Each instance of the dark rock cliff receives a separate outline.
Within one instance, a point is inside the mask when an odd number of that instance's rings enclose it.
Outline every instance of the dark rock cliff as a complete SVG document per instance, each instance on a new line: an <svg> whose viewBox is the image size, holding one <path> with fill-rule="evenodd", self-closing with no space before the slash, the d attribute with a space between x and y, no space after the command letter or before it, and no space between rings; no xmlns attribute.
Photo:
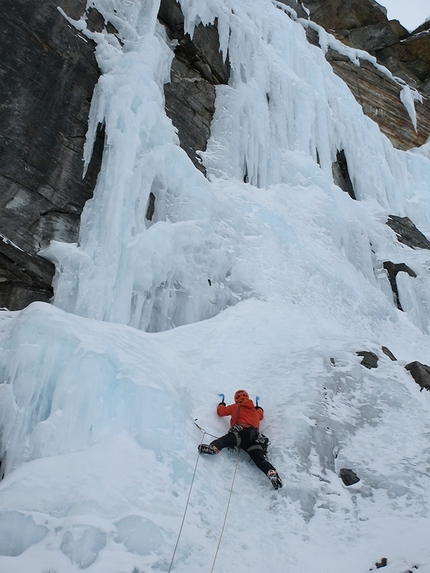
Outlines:
<svg viewBox="0 0 430 573"><path fill-rule="evenodd" d="M34 300L48 301L52 295L53 265L36 254L52 240L74 242L78 240L80 217L84 204L92 195L101 162L103 134L99 135L90 167L83 180L83 148L92 93L99 76L93 45L68 24L56 6L60 6L71 18L78 19L85 13L86 2L82 0L46 0L42 2L28 2L24 0L5 0L2 5L0 55L0 97L2 112L0 119L0 239L0 306L14 310L22 308ZM196 151L206 149L215 102L215 85L229 80L229 64L220 56L217 29L213 26L199 26L192 40L184 33L182 12L175 0L162 0L159 17L169 35L178 41L172 66L171 82L165 86L166 110L178 131L181 145L198 168L204 171ZM86 13L89 28L93 30L110 27L93 8Z"/></svg>
<svg viewBox="0 0 430 573"><path fill-rule="evenodd" d="M82 179L82 153L92 92L99 75L94 55L94 47L70 27L57 8L59 4L70 16L79 18L86 6L83 0L68 0L37 2L28 2L24 0L3 0L2 5L0 55L0 99L1 103L0 126L0 199L1 203L0 234L0 306L14 309L21 308L33 300L50 300L53 266L37 255L38 251L49 244L50 239L77 241L80 215L87 199L91 196L99 168L101 155L99 146L86 177Z"/></svg>
<svg viewBox="0 0 430 573"><path fill-rule="evenodd" d="M85 13L86 0L45 0L37 2L22 0L3 0L0 22L1 37L0 48L0 198L0 306L19 310L34 300L50 300L53 265L36 254L52 240L74 242L78 240L80 216L85 203L92 195L100 165L104 133L99 135L92 162L86 176L82 178L82 154L90 102L99 73L94 56L94 46L67 23L57 7L76 20ZM395 74L418 89L424 95L423 104L417 104L418 127L416 133L399 96L401 86L364 61L359 68L335 51L329 51L327 57L335 70L348 84L367 114L379 123L381 129L397 147L405 149L422 144L430 133L429 93L430 89L429 22L411 34L396 22L389 22L383 9L374 0L310 0L304 3L297 0L280 0L294 10L299 18L308 17L303 4L310 10L311 18L348 45L367 50ZM215 86L229 80L229 63L220 56L216 26L198 27L192 40L184 33L182 12L175 0L162 0L159 16L169 36L177 41L170 82L165 87L166 111L177 129L181 145L197 167L204 171L197 152L205 149L214 110ZM93 8L86 13L90 28L111 27ZM316 42L316 34L309 31L309 41Z"/></svg>
<svg viewBox="0 0 430 573"><path fill-rule="evenodd" d="M201 24L197 27L191 40L188 34L184 34L184 19L179 5L173 0L162 0L159 13L159 19L165 26L170 39L174 39L178 42L171 70L171 82L165 85L164 91L166 106L166 112L177 129L181 146L187 153L197 168L204 172L204 168L201 163L197 151L205 151L210 132L210 126L215 109L215 86L222 83L227 83L230 75L228 58L224 61L220 52L218 32L215 26L209 26L205 27Z"/></svg>
<svg viewBox="0 0 430 573"><path fill-rule="evenodd" d="M335 71L348 85L358 102L362 105L364 113L373 119L395 147L405 150L425 144L430 134L430 21L410 33L396 20L388 21L385 9L373 0L307 0L305 3L310 12L311 19L331 33L339 40L348 46L365 51L376 58L378 63L385 67L395 76L417 90L421 96L422 102L416 102L417 126L416 131L408 114L400 99L401 84L380 71L370 63L361 58L359 68L346 57L332 49L328 50L326 56ZM318 43L317 34L309 29L308 38L312 43Z"/></svg>

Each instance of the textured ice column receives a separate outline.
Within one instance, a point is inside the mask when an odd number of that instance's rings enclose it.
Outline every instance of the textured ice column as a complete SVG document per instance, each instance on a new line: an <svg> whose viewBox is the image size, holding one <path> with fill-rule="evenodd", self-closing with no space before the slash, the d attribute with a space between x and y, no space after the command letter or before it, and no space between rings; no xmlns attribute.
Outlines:
<svg viewBox="0 0 430 573"><path fill-rule="evenodd" d="M415 131L417 131L417 119L414 100L423 102L418 93L414 89L414 91L406 84L402 89L399 96L409 115L412 123L414 127Z"/></svg>
<svg viewBox="0 0 430 573"><path fill-rule="evenodd" d="M67 311L98 319L129 323L131 302L135 280L133 266L139 266L142 252L140 237L145 233L148 200L155 181L162 181L176 198L178 205L177 213L171 213L171 221L185 217L179 196L187 183L201 192L203 204L205 195L202 191L202 176L198 177L188 165L185 154L177 145L177 136L169 119L165 116L162 86L168 80L173 52L167 44L156 19L159 2L116 2L112 0L95 2L96 8L117 27L121 43L111 34L94 34L87 31L84 20L74 24L97 42L96 55L102 74L95 90L91 108L85 158L87 164L90 158L97 125L101 123L105 125L106 139L103 160L93 199L87 202L82 217L79 245L52 244L44 254L57 265L54 303ZM160 284L145 286L156 289ZM200 210L196 204L194 214Z"/></svg>
<svg viewBox="0 0 430 573"><path fill-rule="evenodd" d="M222 30L229 29L224 49L228 51L232 71L229 85L217 87L216 110L204 162L211 177L236 178L264 188L277 183L289 183L291 166L287 159L291 152L307 155L320 165L325 177L332 178L332 165L339 150L345 150L351 177L358 200L374 198L385 208L397 213L403 213L405 207L403 196L399 192L399 181L406 194L412 187L405 155L398 153L380 132L376 124L364 115L360 106L344 82L335 75L322 50L308 43L302 25L294 21L282 10L269 1L251 0L246 3L233 0L220 2L217 9L210 1L204 9L200 0L182 0L181 4L190 23L197 21L197 14L211 15L220 21ZM349 55L357 59L357 50Z"/></svg>

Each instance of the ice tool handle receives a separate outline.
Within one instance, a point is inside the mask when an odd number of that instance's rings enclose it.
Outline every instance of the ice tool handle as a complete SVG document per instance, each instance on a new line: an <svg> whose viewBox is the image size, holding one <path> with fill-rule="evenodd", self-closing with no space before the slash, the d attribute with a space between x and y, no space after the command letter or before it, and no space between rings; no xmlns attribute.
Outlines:
<svg viewBox="0 0 430 573"><path fill-rule="evenodd" d="M217 395L221 397L222 404L223 403L225 403L225 395L222 393L221 393Z"/></svg>
<svg viewBox="0 0 430 573"><path fill-rule="evenodd" d="M259 397L257 394L256 399L256 405L258 408Z"/></svg>

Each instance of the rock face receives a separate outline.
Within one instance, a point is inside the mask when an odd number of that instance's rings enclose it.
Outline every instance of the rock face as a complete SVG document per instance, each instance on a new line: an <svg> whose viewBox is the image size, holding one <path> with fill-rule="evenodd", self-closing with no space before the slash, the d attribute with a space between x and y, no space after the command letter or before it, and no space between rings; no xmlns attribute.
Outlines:
<svg viewBox="0 0 430 573"><path fill-rule="evenodd" d="M82 179L84 142L92 93L99 76L93 45L70 26L56 6L61 7L68 16L78 20L85 12L86 0L47 0L41 3L22 0L5 0L3 4L2 37L0 48L0 96L3 112L0 118L0 193L2 210L0 216L0 259L0 306L14 310L23 308L34 300L48 301L52 295L53 265L36 254L53 240L74 242L78 240L80 216L85 203L92 195L100 165L104 135L100 132L86 177ZM159 17L170 36L178 41L172 68L172 82L165 87L166 109L178 131L180 143L197 167L203 171L197 152L205 149L214 110L216 84L228 82L229 66L219 53L218 33L214 26L199 26L192 41L183 31L183 18L179 5L173 0L162 0ZM89 29L115 31L93 8L86 13Z"/></svg>
<svg viewBox="0 0 430 573"><path fill-rule="evenodd" d="M422 392L423 388L424 389L430 390L430 367L417 361L406 364L405 369L409 371L414 379L420 387Z"/></svg>
<svg viewBox="0 0 430 573"><path fill-rule="evenodd" d="M88 174L82 179L82 154L90 102L99 73L94 56L94 46L69 25L57 7L76 20L85 13L86 0L45 0L41 2L29 2L25 0L4 0L2 6L0 57L0 100L3 104L0 119L0 277L0 308L21 309L34 300L48 301L52 295L51 284L54 267L36 254L52 240L74 242L78 240L80 216L85 203L92 195L100 165L104 136L100 132ZM329 49L327 57L337 74L345 80L367 114L377 122L396 147L406 149L423 143L430 133L430 75L429 22L410 34L397 21L388 22L383 8L372 0L280 0L302 18L307 18L307 8L312 18L348 45L370 51L396 75L406 80L424 94L423 104L417 103L417 132L399 98L401 86L363 60L359 68L335 51ZM216 84L229 82L229 60L220 56L217 26L198 27L192 40L184 34L183 17L179 4L174 0L162 0L158 17L170 37L178 41L172 66L171 82L165 86L166 111L177 129L181 145L198 168L204 172L198 153L206 148L214 108ZM344 190L354 197L345 158L340 150L332 171ZM89 29L115 31L93 8L86 13ZM309 40L317 44L316 33L309 31Z"/></svg>
<svg viewBox="0 0 430 573"><path fill-rule="evenodd" d="M390 215L387 221L387 225L396 233L397 240L411 248L430 249L430 242L425 236L414 224L408 217L402 217ZM398 309L403 311L401 304L396 279L398 272L405 272L410 276L415 278L418 275L404 263L394 263L390 261L383 262L383 268L387 271L388 277L395 301Z"/></svg>
<svg viewBox="0 0 430 573"><path fill-rule="evenodd" d="M427 32L430 28L430 22L425 23L411 33L396 20L388 20L385 8L373 0L309 0L304 3L310 11L311 19L326 29L330 31L339 39L351 47L364 50L375 56L381 64L385 66L395 75L403 79L411 85L430 95L428 82L430 78L430 36Z"/></svg>
<svg viewBox="0 0 430 573"><path fill-rule="evenodd" d="M99 75L92 45L79 36L57 9L59 4L70 17L79 18L85 7L84 0L67 0L40 2L27 2L23 0L3 0L2 7L0 56L0 97L3 112L0 116L0 198L1 203L0 234L5 238L0 243L0 306L15 309L22 308L33 300L50 300L53 265L35 254L53 239L75 242L78 237L80 215L85 202L92 194L100 163L100 144L86 177L82 179L82 153L92 92Z"/></svg>
<svg viewBox="0 0 430 573"><path fill-rule="evenodd" d="M334 183L340 187L343 191L347 192L352 199L356 199L355 193L351 179L349 174L347 162L344 150L337 151L336 161L332 165L332 171L333 179Z"/></svg>
<svg viewBox="0 0 430 573"><path fill-rule="evenodd" d="M396 233L398 241L412 248L430 249L430 242L426 237L414 224L408 217L401 217L393 215L390 215L387 221L387 225Z"/></svg>
<svg viewBox="0 0 430 573"><path fill-rule="evenodd" d="M351 29L386 21L386 10L374 0L305 0L304 4L310 11L311 18L316 22L328 30Z"/></svg>
<svg viewBox="0 0 430 573"><path fill-rule="evenodd" d="M304 3L310 11L310 18L332 33L339 40L351 47L364 50L372 55L395 76L417 89L422 96L422 103L416 102L417 126L416 131L406 109L400 99L401 85L376 69L372 64L361 58L359 68L346 57L335 50L329 49L326 56L336 74L346 82L363 109L364 113L373 119L395 147L405 150L425 144L430 134L430 46L429 21L410 34L397 20L388 21L385 9L373 0L309 0ZM308 40L314 43L318 43L315 32L308 30Z"/></svg>
<svg viewBox="0 0 430 573"><path fill-rule="evenodd" d="M387 271L388 277L393 294L396 305L399 310L403 311L403 309L400 300L396 277L399 272L406 272L410 277L416 278L417 276L415 272L408 266L404 263L394 263L390 261L383 262L383 268Z"/></svg>
<svg viewBox="0 0 430 573"><path fill-rule="evenodd" d="M356 352L357 355L362 357L362 359L361 364L368 369L377 368L379 359L377 355L373 352L369 351L360 351Z"/></svg>
<svg viewBox="0 0 430 573"><path fill-rule="evenodd" d="M380 129L391 141L394 147L404 150L423 145L427 140L430 134L430 100L423 97L423 103L416 102L415 107L417 118L417 130L416 130L406 109L400 100L401 86L376 69L371 63L361 60L359 68L347 58L329 49L327 56L336 74L346 82L363 109L363 112L377 123Z"/></svg>
<svg viewBox="0 0 430 573"><path fill-rule="evenodd" d="M200 24L195 30L192 41L188 34L184 34L184 19L179 4L173 0L162 0L158 17L165 26L169 37L178 41L171 70L171 82L165 85L164 90L166 106L166 112L177 129L181 147L184 149L197 168L205 172L198 155L198 151L205 151L210 133L210 126L215 109L215 85L228 82L230 71L228 59L224 60L220 52L218 32L215 26L204 26Z"/></svg>
<svg viewBox="0 0 430 573"><path fill-rule="evenodd" d="M360 479L357 475L352 469L346 468L341 468L339 474L343 482L346 486L354 485L360 481Z"/></svg>

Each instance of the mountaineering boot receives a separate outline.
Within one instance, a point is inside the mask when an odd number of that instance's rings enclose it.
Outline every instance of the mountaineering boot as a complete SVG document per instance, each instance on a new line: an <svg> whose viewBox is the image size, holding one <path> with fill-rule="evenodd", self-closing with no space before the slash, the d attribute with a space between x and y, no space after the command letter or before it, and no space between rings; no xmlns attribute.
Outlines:
<svg viewBox="0 0 430 573"><path fill-rule="evenodd" d="M275 470L269 470L267 474L267 475L275 489L278 489L282 487L282 481L278 474Z"/></svg>
<svg viewBox="0 0 430 573"><path fill-rule="evenodd" d="M217 454L219 453L219 449L214 446L206 444L201 444L198 446L198 450L200 454L201 453L212 455Z"/></svg>

